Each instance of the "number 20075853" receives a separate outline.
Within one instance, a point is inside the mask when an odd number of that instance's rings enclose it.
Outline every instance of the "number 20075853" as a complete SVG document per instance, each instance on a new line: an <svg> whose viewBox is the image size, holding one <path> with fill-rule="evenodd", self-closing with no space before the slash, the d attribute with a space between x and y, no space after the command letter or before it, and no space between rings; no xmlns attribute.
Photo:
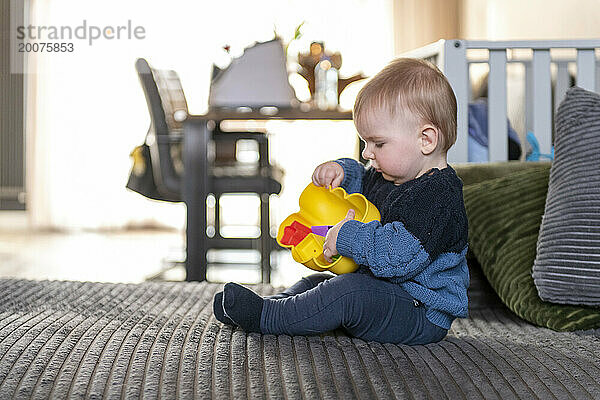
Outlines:
<svg viewBox="0 0 600 400"><path fill-rule="evenodd" d="M72 42L62 43L38 42L31 43L27 42L25 43L18 43L18 52L22 53L25 52L49 52L47 53L56 52L74 52L74 45Z"/></svg>

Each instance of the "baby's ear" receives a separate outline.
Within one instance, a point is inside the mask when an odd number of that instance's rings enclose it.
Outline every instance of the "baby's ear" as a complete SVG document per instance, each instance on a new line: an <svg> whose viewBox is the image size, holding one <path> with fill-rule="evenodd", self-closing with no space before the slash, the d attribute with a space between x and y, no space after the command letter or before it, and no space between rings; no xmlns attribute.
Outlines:
<svg viewBox="0 0 600 400"><path fill-rule="evenodd" d="M424 155L428 155L434 152L438 145L440 132L438 128L433 125L428 124L421 127L420 142L421 150Z"/></svg>

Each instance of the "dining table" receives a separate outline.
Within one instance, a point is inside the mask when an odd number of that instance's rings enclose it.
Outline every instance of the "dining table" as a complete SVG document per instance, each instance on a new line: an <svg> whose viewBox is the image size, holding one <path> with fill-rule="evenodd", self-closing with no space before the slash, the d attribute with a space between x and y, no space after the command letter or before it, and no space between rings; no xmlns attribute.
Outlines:
<svg viewBox="0 0 600 400"><path fill-rule="evenodd" d="M207 224L207 197L211 192L209 173L210 169L209 144L215 127L220 125L224 121L235 120L239 121L298 120L352 120L352 111L336 109L330 110L323 110L310 107L297 107L281 108L268 106L259 108L240 107L236 108L210 108L206 113L197 115L189 114L184 121L183 156L184 167L182 185L182 195L186 210L186 255L185 264L187 281L205 281L207 277L207 260L206 256L209 245L206 232Z"/></svg>

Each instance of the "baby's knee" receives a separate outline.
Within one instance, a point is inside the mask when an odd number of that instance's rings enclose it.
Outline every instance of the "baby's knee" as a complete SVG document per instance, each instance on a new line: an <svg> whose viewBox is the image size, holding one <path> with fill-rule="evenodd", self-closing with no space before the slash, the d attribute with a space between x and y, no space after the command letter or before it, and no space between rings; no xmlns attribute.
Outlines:
<svg viewBox="0 0 600 400"><path fill-rule="evenodd" d="M310 286L315 287L320 283L327 280L332 278L334 276L328 273L316 273L302 278L302 280L306 281Z"/></svg>
<svg viewBox="0 0 600 400"><path fill-rule="evenodd" d="M372 282L373 278L362 274L349 273L336 276L324 282L321 287L323 292L335 299L344 298L342 304L346 305L349 309L357 309L356 305L366 302L370 302L372 297L377 295L378 291L377 285Z"/></svg>
<svg viewBox="0 0 600 400"><path fill-rule="evenodd" d="M371 288L373 278L365 274L355 273L347 273L336 276L335 279L329 282L342 286L354 289L355 288L363 289L367 288Z"/></svg>

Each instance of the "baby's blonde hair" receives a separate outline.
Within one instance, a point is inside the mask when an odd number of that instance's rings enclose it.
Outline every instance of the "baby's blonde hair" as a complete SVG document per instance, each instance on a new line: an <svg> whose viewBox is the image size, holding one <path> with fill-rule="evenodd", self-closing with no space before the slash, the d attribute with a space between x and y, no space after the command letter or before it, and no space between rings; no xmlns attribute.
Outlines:
<svg viewBox="0 0 600 400"><path fill-rule="evenodd" d="M418 118L420 123L428 123L437 127L440 132L439 145L442 151L446 152L456 142L457 108L455 96L450 84L440 70L432 64L424 60L405 58L399 58L393 61L371 79L366 84L360 91L354 104L353 115L354 122L359 132L369 130L370 124L381 117L381 112L386 113L388 118L394 118L400 114L406 117L412 114Z"/></svg>

